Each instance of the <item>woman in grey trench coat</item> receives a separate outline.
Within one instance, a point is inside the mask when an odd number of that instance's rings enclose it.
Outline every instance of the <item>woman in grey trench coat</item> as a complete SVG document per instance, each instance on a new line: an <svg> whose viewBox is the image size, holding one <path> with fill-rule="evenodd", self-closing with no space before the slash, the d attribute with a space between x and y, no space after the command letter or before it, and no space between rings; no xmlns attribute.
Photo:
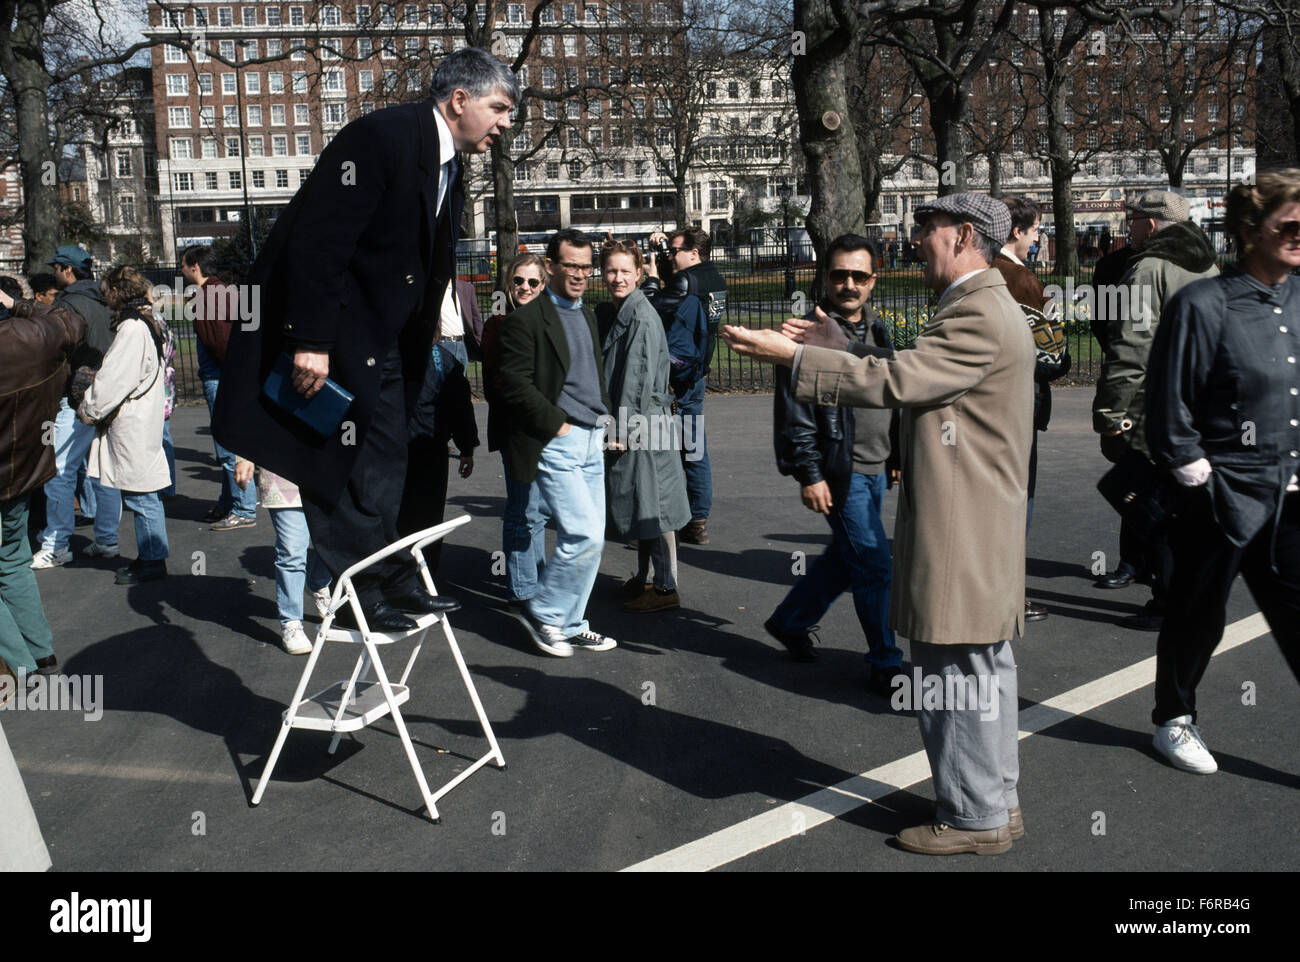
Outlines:
<svg viewBox="0 0 1300 962"><path fill-rule="evenodd" d="M599 328L604 332L602 350L604 374L615 421L611 428L613 442L606 469L607 501L611 526L619 537L638 540L638 571L621 589L628 612L647 612L678 608L675 532L691 519L680 453L681 433L672 413L667 342L661 319L639 288L644 275L643 253L629 242L606 244L600 254L601 270L614 300L597 308ZM653 591L647 584L652 559L654 564Z"/></svg>

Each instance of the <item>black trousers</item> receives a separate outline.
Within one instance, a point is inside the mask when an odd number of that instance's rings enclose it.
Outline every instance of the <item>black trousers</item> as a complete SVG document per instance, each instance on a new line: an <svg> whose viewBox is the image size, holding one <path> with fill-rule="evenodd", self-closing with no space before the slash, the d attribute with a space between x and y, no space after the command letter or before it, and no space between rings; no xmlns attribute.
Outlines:
<svg viewBox="0 0 1300 962"><path fill-rule="evenodd" d="M1203 487L1184 491L1169 535L1174 562L1165 617L1157 644L1157 665L1153 722L1158 725L1185 714L1196 718L1195 691L1224 632L1228 594L1238 572L1242 574L1296 678L1300 681L1300 493L1286 496L1280 521L1276 525L1275 573L1268 557L1275 530L1272 520L1244 549L1231 544L1213 517L1208 493Z"/></svg>
<svg viewBox="0 0 1300 962"><path fill-rule="evenodd" d="M403 537L440 523L444 520L449 468L448 443L446 439L439 441L429 437L416 437L410 441L405 489L399 512L397 525L399 533ZM442 540L425 547L424 553L431 575L436 574L439 564Z"/></svg>
<svg viewBox="0 0 1300 962"><path fill-rule="evenodd" d="M336 581L348 567L399 539L397 520L403 492L408 460L407 404L400 355L396 348L386 357L382 371L380 394L367 435L361 445L353 472L338 503L332 509L304 496L303 505L314 548ZM402 554L375 566L354 582L365 604L385 597L403 594L419 583L415 578L415 568L408 555Z"/></svg>
<svg viewBox="0 0 1300 962"><path fill-rule="evenodd" d="M1120 560L1133 568L1139 581L1150 585L1154 600L1166 604L1173 564L1173 558L1167 530L1151 536L1144 536L1132 525L1121 517L1120 534Z"/></svg>

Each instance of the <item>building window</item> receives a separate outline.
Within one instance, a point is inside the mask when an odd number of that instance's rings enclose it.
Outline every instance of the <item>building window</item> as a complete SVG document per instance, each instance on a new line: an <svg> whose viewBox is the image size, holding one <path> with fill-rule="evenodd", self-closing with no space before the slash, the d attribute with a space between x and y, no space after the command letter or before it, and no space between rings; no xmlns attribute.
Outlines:
<svg viewBox="0 0 1300 962"><path fill-rule="evenodd" d="M221 27L228 27L233 26L232 8L228 7L219 7L217 11L217 25Z"/></svg>
<svg viewBox="0 0 1300 962"><path fill-rule="evenodd" d="M182 63L186 63L186 56L184 50L178 47L168 45L164 47L164 62L169 64Z"/></svg>
<svg viewBox="0 0 1300 962"><path fill-rule="evenodd" d="M308 181L310 170L306 169L299 169L298 176L298 182L300 186Z"/></svg>
<svg viewBox="0 0 1300 962"><path fill-rule="evenodd" d="M246 40L243 44L243 61L253 60L258 58L258 42L255 40Z"/></svg>
<svg viewBox="0 0 1300 962"><path fill-rule="evenodd" d="M189 94L189 77L185 74L168 74L166 77L166 90L168 96L184 96Z"/></svg>
<svg viewBox="0 0 1300 962"><path fill-rule="evenodd" d="M219 54L224 60L232 62L235 60L235 42L232 40L220 40L218 46L219 50Z"/></svg>
<svg viewBox="0 0 1300 962"><path fill-rule="evenodd" d="M559 177L559 162L547 162L545 166L546 174L546 179L551 180L557 180Z"/></svg>
<svg viewBox="0 0 1300 962"><path fill-rule="evenodd" d="M253 72L245 74L245 93L256 95L261 93L261 74Z"/></svg>
<svg viewBox="0 0 1300 962"><path fill-rule="evenodd" d="M709 206L711 210L723 210L727 208L728 193L727 189L727 185L725 181L710 181L709 186Z"/></svg>
<svg viewBox="0 0 1300 962"><path fill-rule="evenodd" d="M209 171L204 173L205 189L210 190L218 190L218 178L216 172Z"/></svg>
<svg viewBox="0 0 1300 962"><path fill-rule="evenodd" d="M120 178L123 177L130 177L132 174L132 165L131 152L128 150L117 150L115 153L116 169L116 176ZM184 140L188 143L188 138L172 138L173 141Z"/></svg>
<svg viewBox="0 0 1300 962"><path fill-rule="evenodd" d="M225 139L227 157L237 157L241 155L241 140L239 136L232 136Z"/></svg>
<svg viewBox="0 0 1300 962"><path fill-rule="evenodd" d="M213 78L210 73L198 74L198 86L200 94L206 96L212 96L214 91Z"/></svg>
<svg viewBox="0 0 1300 962"><path fill-rule="evenodd" d="M1016 178L1021 178L1025 177L1025 162L1022 160L1015 160L1013 163L1013 176Z"/></svg>
<svg viewBox="0 0 1300 962"><path fill-rule="evenodd" d="M265 188L265 172L261 170L255 170L251 172L251 186L254 188Z"/></svg>
<svg viewBox="0 0 1300 962"><path fill-rule="evenodd" d="M247 108L247 121L249 127L259 127L263 125L262 108L260 105L249 105Z"/></svg>
<svg viewBox="0 0 1300 962"><path fill-rule="evenodd" d="M885 195L882 199L882 213L889 215L896 215L898 211L898 199L897 195Z"/></svg>
<svg viewBox="0 0 1300 962"><path fill-rule="evenodd" d="M240 171L230 171L228 174L228 187L233 190L238 190L242 189L242 175Z"/></svg>
<svg viewBox="0 0 1300 962"><path fill-rule="evenodd" d="M372 91L374 87L373 74L373 70L363 70L358 72L358 90L363 93Z"/></svg>
<svg viewBox="0 0 1300 962"><path fill-rule="evenodd" d="M296 153L300 156L309 156L311 153L311 141L310 134L295 134L296 146Z"/></svg>
<svg viewBox="0 0 1300 962"><path fill-rule="evenodd" d="M289 155L288 146L288 139L287 135L274 135L272 138L272 152L273 156L283 157Z"/></svg>
<svg viewBox="0 0 1300 962"><path fill-rule="evenodd" d="M201 140L201 156L205 159L216 159L218 156L218 150L216 138L208 137Z"/></svg>
<svg viewBox="0 0 1300 962"><path fill-rule="evenodd" d="M178 192L188 192L193 190L193 180L191 172L178 172L173 175L174 190Z"/></svg>
<svg viewBox="0 0 1300 962"><path fill-rule="evenodd" d="M309 125L309 112L307 104L299 103L294 105L294 125Z"/></svg>
<svg viewBox="0 0 1300 962"><path fill-rule="evenodd" d="M530 178L530 165L526 162L520 162L515 167L514 176L515 180L522 181L528 181Z"/></svg>
<svg viewBox="0 0 1300 962"><path fill-rule="evenodd" d="M215 126L215 107L211 105L206 105L198 107L198 120L200 128L210 129Z"/></svg>
<svg viewBox="0 0 1300 962"><path fill-rule="evenodd" d="M565 57L577 57L577 37L572 35L563 37L563 48Z"/></svg>
<svg viewBox="0 0 1300 962"><path fill-rule="evenodd" d="M924 178L924 164L921 162L913 162L911 166L911 178L914 180L920 180Z"/></svg>
<svg viewBox="0 0 1300 962"><path fill-rule="evenodd" d="M248 155L251 157L260 157L265 156L264 141L262 135L252 135L247 137Z"/></svg>
<svg viewBox="0 0 1300 962"><path fill-rule="evenodd" d="M235 73L223 73L221 76L223 96L233 96L237 94L237 79Z"/></svg>
<svg viewBox="0 0 1300 962"><path fill-rule="evenodd" d="M291 6L289 9L289 22L291 26L300 26L305 25L304 7L300 6Z"/></svg>
<svg viewBox="0 0 1300 962"><path fill-rule="evenodd" d="M577 181L581 179L582 171L582 164L579 162L570 162L567 166L569 180L573 181Z"/></svg>
<svg viewBox="0 0 1300 962"><path fill-rule="evenodd" d="M739 98L739 85L738 81L730 81L728 84L728 98L733 100Z"/></svg>
<svg viewBox="0 0 1300 962"><path fill-rule="evenodd" d="M287 169L275 171L275 184L276 188L289 188L289 174Z"/></svg>
<svg viewBox="0 0 1300 962"><path fill-rule="evenodd" d="M326 124L342 124L346 123L346 116L345 105L341 103L332 103L323 105L323 119Z"/></svg>
<svg viewBox="0 0 1300 962"><path fill-rule="evenodd" d="M238 107L234 105L223 106L223 126L227 127L236 128L240 126L238 111Z"/></svg>
<svg viewBox="0 0 1300 962"><path fill-rule="evenodd" d="M169 127L174 128L188 128L191 126L190 107L168 107Z"/></svg>
<svg viewBox="0 0 1300 962"><path fill-rule="evenodd" d="M280 8L276 7L268 7L265 12L266 16L266 25L271 26L280 26L282 22Z"/></svg>
<svg viewBox="0 0 1300 962"><path fill-rule="evenodd" d="M1232 172L1235 174L1239 174L1244 172L1244 158L1240 156L1234 156L1232 162Z"/></svg>

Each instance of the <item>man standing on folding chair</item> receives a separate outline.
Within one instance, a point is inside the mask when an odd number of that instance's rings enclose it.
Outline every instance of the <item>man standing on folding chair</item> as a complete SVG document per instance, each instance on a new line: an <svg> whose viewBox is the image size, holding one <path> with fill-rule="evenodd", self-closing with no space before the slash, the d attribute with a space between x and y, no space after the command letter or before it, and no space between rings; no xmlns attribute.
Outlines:
<svg viewBox="0 0 1300 962"><path fill-rule="evenodd" d="M252 320L234 326L213 421L214 434L223 446L299 485L314 546L336 580L350 565L398 540L397 518L407 472L408 446L407 411L415 402L430 358L432 342L445 310L459 311L453 280L462 201L457 153L484 153L511 125L510 112L521 96L516 78L505 65L484 51L468 47L445 58L433 74L430 100L374 111L346 125L323 150L313 171L278 220L250 275L259 305ZM425 593L409 560L394 556L354 580L370 628L398 632L416 627L406 612L452 610L457 602ZM261 394L266 376L282 352L292 359L292 387L311 399L331 380L355 396L337 431L322 439Z"/></svg>

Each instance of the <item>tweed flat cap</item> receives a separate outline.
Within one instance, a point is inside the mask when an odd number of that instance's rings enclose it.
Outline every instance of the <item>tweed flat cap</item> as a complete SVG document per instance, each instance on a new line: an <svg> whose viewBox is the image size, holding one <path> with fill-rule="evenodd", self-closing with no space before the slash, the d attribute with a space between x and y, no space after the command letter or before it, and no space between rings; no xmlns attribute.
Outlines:
<svg viewBox="0 0 1300 962"><path fill-rule="evenodd" d="M1126 210L1130 216L1141 218L1152 218L1163 221L1174 222L1182 222L1190 219L1189 201L1185 197L1171 190L1154 190L1143 193L1134 201L1126 204Z"/></svg>
<svg viewBox="0 0 1300 962"><path fill-rule="evenodd" d="M913 213L914 219L921 222L932 213L941 213L949 216L960 222L970 222L976 231L1000 245L1005 243L1011 228L1011 214L1004 203L985 194L967 192L943 196L917 206Z"/></svg>

